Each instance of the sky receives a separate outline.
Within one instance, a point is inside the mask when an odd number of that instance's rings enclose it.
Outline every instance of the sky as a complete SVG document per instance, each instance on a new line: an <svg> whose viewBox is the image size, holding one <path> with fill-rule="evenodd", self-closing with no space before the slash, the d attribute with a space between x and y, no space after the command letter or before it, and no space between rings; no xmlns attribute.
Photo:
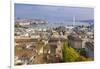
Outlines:
<svg viewBox="0 0 100 69"><path fill-rule="evenodd" d="M14 7L15 7L14 11L15 9L15 18L20 18L24 19L25 18L32 19L32 18L36 19L40 19L47 20L49 22L56 22L54 23L61 22L72 21L74 16L75 18L75 20L78 21L90 20L94 20L94 9L92 8L79 7L75 7L63 6L54 6L50 5L52 6L48 5L42 5L28 4L20 4L16 3Z"/></svg>

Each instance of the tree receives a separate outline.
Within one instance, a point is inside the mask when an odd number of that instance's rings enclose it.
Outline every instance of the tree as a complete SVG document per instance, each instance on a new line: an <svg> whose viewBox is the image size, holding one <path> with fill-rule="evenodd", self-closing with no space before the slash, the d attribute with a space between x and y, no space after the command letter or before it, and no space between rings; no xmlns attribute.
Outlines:
<svg viewBox="0 0 100 69"><path fill-rule="evenodd" d="M62 51L63 53L63 61L66 62L72 62L77 61L77 60L80 56L72 47L68 46L68 42L67 42L65 43L64 43Z"/></svg>
<svg viewBox="0 0 100 69"><path fill-rule="evenodd" d="M66 62L73 62L86 61L93 61L95 59L91 58L89 58L83 57L87 54L86 53L83 48L82 50L81 48L80 52L78 52L73 48L70 46L68 42L65 42L63 46L62 52L63 56L63 61ZM80 56L80 54L81 54L81 55Z"/></svg>
<svg viewBox="0 0 100 69"><path fill-rule="evenodd" d="M80 53L81 56L87 57L87 55L85 49L80 49L79 53Z"/></svg>

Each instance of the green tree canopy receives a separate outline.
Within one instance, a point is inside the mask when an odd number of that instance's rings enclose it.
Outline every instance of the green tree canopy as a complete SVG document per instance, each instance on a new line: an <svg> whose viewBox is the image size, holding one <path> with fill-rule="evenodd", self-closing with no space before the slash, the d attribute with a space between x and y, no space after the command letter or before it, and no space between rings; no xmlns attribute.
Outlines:
<svg viewBox="0 0 100 69"><path fill-rule="evenodd" d="M63 61L66 62L73 62L77 60L80 56L72 47L68 46L68 42L64 43L62 51L63 53Z"/></svg>
<svg viewBox="0 0 100 69"><path fill-rule="evenodd" d="M71 62L84 61L92 61L94 59L88 58L83 57L85 56L80 55L80 52L78 52L73 48L70 46L69 46L68 42L65 42L63 46L62 52L63 54L63 61L66 62ZM81 53L84 54L84 53L83 49Z"/></svg>

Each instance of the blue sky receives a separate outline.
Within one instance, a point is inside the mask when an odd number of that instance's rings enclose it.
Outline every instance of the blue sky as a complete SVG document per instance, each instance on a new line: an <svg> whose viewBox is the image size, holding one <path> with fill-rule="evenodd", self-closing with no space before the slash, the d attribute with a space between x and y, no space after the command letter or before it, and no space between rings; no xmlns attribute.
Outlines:
<svg viewBox="0 0 100 69"><path fill-rule="evenodd" d="M15 18L27 18L32 19L30 18L40 19L44 19L50 22L61 22L72 21L73 16L75 16L76 20L76 21L85 20L93 20L94 18L94 9L93 8L89 8L75 7L61 6L55 6L45 5L41 5L27 4L17 4L19 3L15 4Z"/></svg>

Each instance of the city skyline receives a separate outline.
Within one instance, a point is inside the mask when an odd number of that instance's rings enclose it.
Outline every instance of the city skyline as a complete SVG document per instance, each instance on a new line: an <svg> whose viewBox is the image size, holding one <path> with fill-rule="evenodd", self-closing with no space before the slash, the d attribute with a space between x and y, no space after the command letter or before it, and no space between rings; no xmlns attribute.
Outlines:
<svg viewBox="0 0 100 69"><path fill-rule="evenodd" d="M14 34L14 65L24 65L41 64L60 63L80 62L89 61L94 61L94 24L91 23L94 23L93 17L94 15L94 9L92 8L74 7L56 6L43 5L21 4L15 4L15 15ZM17 18L19 19L16 19ZM84 24L81 24L82 23Z"/></svg>

